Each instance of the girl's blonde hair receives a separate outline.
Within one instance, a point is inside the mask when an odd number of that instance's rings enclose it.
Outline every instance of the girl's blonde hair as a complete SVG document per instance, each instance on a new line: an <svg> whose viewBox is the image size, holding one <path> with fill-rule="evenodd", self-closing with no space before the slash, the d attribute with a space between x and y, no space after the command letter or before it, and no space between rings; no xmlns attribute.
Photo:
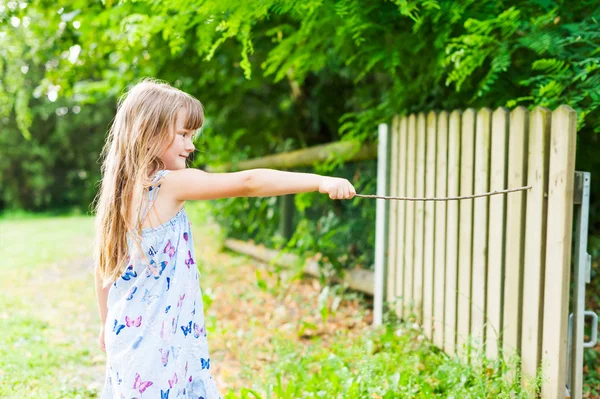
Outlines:
<svg viewBox="0 0 600 399"><path fill-rule="evenodd" d="M195 130L203 126L204 114L202 104L192 96L159 80L146 78L134 86L119 99L116 114L109 131L106 142L101 154L102 162L102 178L95 205L96 221L96 237L94 253L95 267L99 268L104 286L117 280L129 263L127 236L128 232L133 237L141 254L141 227L143 222L139 213L134 227L129 223L131 212L131 203L135 192L140 193L140 209L144 209L147 199L145 191L152 183L152 177L158 171L166 168L159 156L175 140L175 128L178 112L184 109L186 116L184 129Z"/></svg>

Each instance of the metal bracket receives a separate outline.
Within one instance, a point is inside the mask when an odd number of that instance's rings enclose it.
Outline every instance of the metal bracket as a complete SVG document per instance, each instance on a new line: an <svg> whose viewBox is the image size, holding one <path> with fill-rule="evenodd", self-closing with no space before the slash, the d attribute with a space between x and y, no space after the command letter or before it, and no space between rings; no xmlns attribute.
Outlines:
<svg viewBox="0 0 600 399"><path fill-rule="evenodd" d="M595 347L598 341L598 316L595 312L591 311L585 311L584 313L584 317L591 317L592 319L591 332L591 337L590 341L586 342L584 340L583 347L586 348L591 348Z"/></svg>
<svg viewBox="0 0 600 399"><path fill-rule="evenodd" d="M592 259L591 255L588 254L587 260L587 264L586 281L585 279L586 284L589 284L591 280L591 273L592 263Z"/></svg>
<svg viewBox="0 0 600 399"><path fill-rule="evenodd" d="M583 385L583 350L597 340L597 319L596 314L590 311L585 311L585 285L590 281L591 257L587 252L587 248L590 190L590 184L591 176L589 172L580 172L575 172L573 199L575 205L574 220L575 224L574 239L574 259L572 279L573 283L572 299L573 307L568 322L567 385L570 397L581 398ZM591 342L584 342L584 328L586 316L592 316L592 323L595 328Z"/></svg>

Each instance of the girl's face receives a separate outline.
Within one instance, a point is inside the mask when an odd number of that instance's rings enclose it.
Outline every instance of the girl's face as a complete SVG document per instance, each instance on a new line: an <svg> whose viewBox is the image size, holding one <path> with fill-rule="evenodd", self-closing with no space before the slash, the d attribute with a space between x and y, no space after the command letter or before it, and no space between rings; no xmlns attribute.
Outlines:
<svg viewBox="0 0 600 399"><path fill-rule="evenodd" d="M194 131L184 130L184 123L186 115L184 109L178 112L175 133L175 138L169 147L165 149L160 157L164 164L166 169L171 170L186 169L186 159L195 149L192 139Z"/></svg>

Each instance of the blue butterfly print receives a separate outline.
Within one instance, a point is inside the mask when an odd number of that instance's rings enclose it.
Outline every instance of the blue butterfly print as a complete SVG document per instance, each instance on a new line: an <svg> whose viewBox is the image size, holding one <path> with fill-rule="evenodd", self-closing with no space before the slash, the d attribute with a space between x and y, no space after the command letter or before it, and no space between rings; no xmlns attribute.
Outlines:
<svg viewBox="0 0 600 399"><path fill-rule="evenodd" d="M145 291L144 295L142 299L142 302L151 305L159 298L159 295L150 295L150 291L147 289L145 289Z"/></svg>
<svg viewBox="0 0 600 399"><path fill-rule="evenodd" d="M166 313L168 313L169 309L170 311L171 305L170 305L166 307L165 312Z"/></svg>
<svg viewBox="0 0 600 399"><path fill-rule="evenodd" d="M118 323L117 319L115 319L113 328L113 332L115 332L117 336L124 327L125 329L125 325L124 324L118 325Z"/></svg>
<svg viewBox="0 0 600 399"><path fill-rule="evenodd" d="M126 299L129 300L130 300L134 297L133 296L137 290L137 287L135 286L129 289L128 293L129 294Z"/></svg>
<svg viewBox="0 0 600 399"><path fill-rule="evenodd" d="M154 256L157 252L153 247L154 246L150 246L148 253L150 256Z"/></svg>
<svg viewBox="0 0 600 399"><path fill-rule="evenodd" d="M168 399L169 395L170 389L167 389L167 391L162 391L162 388L161 391L161 399Z"/></svg>
<svg viewBox="0 0 600 399"><path fill-rule="evenodd" d="M166 290L167 292L170 288L170 279L171 281L170 277L168 277L166 278L167 286L167 290Z"/></svg>
<svg viewBox="0 0 600 399"><path fill-rule="evenodd" d="M202 369L210 369L210 358L204 359L205 358L201 358L200 361L201 361L201 365Z"/></svg>
<svg viewBox="0 0 600 399"><path fill-rule="evenodd" d="M133 349L137 349L139 346L139 345L143 338L143 336L139 336L137 340L133 343Z"/></svg>
<svg viewBox="0 0 600 399"><path fill-rule="evenodd" d="M137 277L137 273L134 270L133 265L129 265L126 270L122 276L122 279L128 281L133 277L133 278Z"/></svg>
<svg viewBox="0 0 600 399"><path fill-rule="evenodd" d="M175 348L174 346L171 346L171 353L174 359L176 360L178 357L180 353L182 348L180 347Z"/></svg>
<svg viewBox="0 0 600 399"><path fill-rule="evenodd" d="M159 279L165 269L168 262L166 261L161 262L159 267L157 269L156 264L157 263L153 260L150 261L150 265L146 270L146 276L149 277L154 276L155 279Z"/></svg>
<svg viewBox="0 0 600 399"><path fill-rule="evenodd" d="M192 332L192 321L190 321L189 324L189 326L184 326L186 325L181 326L181 330L182 329L185 336L187 337L188 334Z"/></svg>
<svg viewBox="0 0 600 399"><path fill-rule="evenodd" d="M172 333L175 334L176 332L176 328L178 324L179 315L177 315L177 317L172 319Z"/></svg>

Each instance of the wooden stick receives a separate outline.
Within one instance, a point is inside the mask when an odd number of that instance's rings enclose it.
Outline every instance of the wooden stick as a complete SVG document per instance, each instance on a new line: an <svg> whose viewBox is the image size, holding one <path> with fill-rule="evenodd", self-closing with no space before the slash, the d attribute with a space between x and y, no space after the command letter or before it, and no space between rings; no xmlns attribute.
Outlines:
<svg viewBox="0 0 600 399"><path fill-rule="evenodd" d="M503 190L498 190L486 193L472 195L466 196L450 197L440 198L435 197L429 198L402 197L384 196L372 195L360 194L356 194L355 197L368 198L372 198L390 200L415 201L441 201L460 200L477 198L482 197L508 193L512 192L529 190L533 186L527 186L523 187Z"/></svg>

